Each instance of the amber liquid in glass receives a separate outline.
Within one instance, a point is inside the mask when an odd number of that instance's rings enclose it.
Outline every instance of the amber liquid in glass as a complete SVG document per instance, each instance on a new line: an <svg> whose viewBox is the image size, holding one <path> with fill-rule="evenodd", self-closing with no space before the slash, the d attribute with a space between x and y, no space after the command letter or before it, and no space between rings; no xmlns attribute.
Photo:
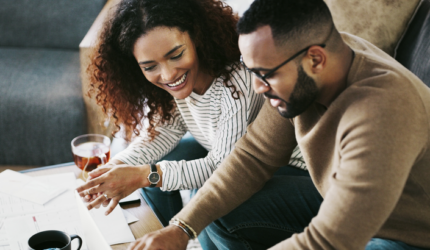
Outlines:
<svg viewBox="0 0 430 250"><path fill-rule="evenodd" d="M98 166L103 164L102 158L106 157L105 158L105 165L109 160L110 156L110 152L109 147L104 144L100 142L87 142L79 145L75 147L73 154L74 162L80 169L84 171L82 176L86 179L88 177L88 173L97 168Z"/></svg>

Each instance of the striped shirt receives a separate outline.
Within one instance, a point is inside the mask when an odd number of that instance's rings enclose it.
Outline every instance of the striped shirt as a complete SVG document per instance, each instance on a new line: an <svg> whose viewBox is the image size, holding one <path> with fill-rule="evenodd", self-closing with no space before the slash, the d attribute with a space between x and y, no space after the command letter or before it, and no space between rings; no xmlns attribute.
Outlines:
<svg viewBox="0 0 430 250"><path fill-rule="evenodd" d="M204 158L187 161L164 161L158 162L163 173L163 183L161 189L164 191L200 188L216 169L227 155L232 151L237 140L245 134L247 126L255 119L264 102L264 97L255 93L251 85L251 75L243 69L232 71L229 83L235 85L240 94L238 99L233 98L231 89L224 85L222 77L215 79L209 88L202 96L193 92L186 99L175 99L176 107L172 119L165 124L156 128L159 133L152 142L148 142L144 136L136 137L126 149L118 154L114 158L131 165L150 164L156 163L177 146L180 140L188 130L198 142L208 151L208 155ZM304 169L305 165L298 146L293 153L289 164Z"/></svg>

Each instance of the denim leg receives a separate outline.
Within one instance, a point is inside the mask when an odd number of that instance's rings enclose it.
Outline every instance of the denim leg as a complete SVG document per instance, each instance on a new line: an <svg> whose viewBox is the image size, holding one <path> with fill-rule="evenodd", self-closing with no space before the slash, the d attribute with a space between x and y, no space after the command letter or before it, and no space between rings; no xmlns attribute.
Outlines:
<svg viewBox="0 0 430 250"><path fill-rule="evenodd" d="M198 240L203 250L216 250L218 249L214 244L207 232L206 229L203 229L198 236ZM191 189L190 198L192 198L197 193L198 189L193 189L192 191Z"/></svg>
<svg viewBox="0 0 430 250"><path fill-rule="evenodd" d="M247 249L266 249L288 238L293 234L302 232L306 226L310 223L311 219L316 216L323 199L313 184L311 179L307 173L303 173L303 176L298 175L294 176L288 175L274 175L261 190L227 215L210 224L205 230L218 249L224 250Z"/></svg>
<svg viewBox="0 0 430 250"><path fill-rule="evenodd" d="M167 222L182 209L182 200L179 191L163 191L159 188L151 188L141 188L146 194L147 197L144 197L145 201L152 207L156 208L160 214L157 214L157 216L162 218L161 221ZM175 160L173 161L182 160L190 160L202 158L206 156L208 152L194 139L190 133L186 133L179 143L178 146L162 159L160 160Z"/></svg>
<svg viewBox="0 0 430 250"><path fill-rule="evenodd" d="M421 248L412 246L400 241L396 241L387 239L376 238L372 238L366 246L365 250L425 250L425 248Z"/></svg>

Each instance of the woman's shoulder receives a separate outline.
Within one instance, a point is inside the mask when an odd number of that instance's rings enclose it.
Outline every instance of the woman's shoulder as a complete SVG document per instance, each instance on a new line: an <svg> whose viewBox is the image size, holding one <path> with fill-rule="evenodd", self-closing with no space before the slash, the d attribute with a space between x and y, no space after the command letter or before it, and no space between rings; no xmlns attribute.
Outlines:
<svg viewBox="0 0 430 250"><path fill-rule="evenodd" d="M242 65L238 64L233 64L235 65L227 66L227 70L229 71L229 78L227 84L231 86L232 85L236 87L237 88L246 89L246 93L247 92L252 88L251 82L252 78L250 73L245 70ZM216 85L220 88L229 88L224 84L225 78L224 74L223 76L218 77L215 81Z"/></svg>

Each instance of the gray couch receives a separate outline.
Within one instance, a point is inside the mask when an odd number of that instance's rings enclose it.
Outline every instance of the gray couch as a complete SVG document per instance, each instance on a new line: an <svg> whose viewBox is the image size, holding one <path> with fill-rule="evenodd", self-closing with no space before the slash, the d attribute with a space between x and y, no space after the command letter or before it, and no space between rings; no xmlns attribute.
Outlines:
<svg viewBox="0 0 430 250"><path fill-rule="evenodd" d="M48 165L73 161L70 149L70 142L74 137L87 132L87 116L82 94L80 74L79 44L103 7L106 0L0 0L0 165Z"/></svg>
<svg viewBox="0 0 430 250"><path fill-rule="evenodd" d="M426 85L430 87L430 0L422 0L419 6L407 29L396 50L395 58L403 65L422 80Z"/></svg>

